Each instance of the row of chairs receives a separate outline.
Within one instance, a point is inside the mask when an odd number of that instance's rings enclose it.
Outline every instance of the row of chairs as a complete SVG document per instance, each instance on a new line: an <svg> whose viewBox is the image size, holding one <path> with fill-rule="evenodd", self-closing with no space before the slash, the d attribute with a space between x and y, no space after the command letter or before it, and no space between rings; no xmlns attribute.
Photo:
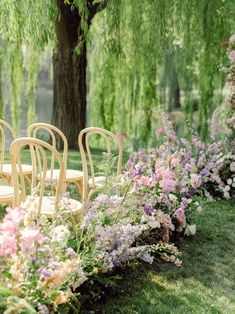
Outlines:
<svg viewBox="0 0 235 314"><path fill-rule="evenodd" d="M101 128L92 127L82 130L78 137L78 143L82 164L82 170L67 169L68 157L68 145L67 140L63 132L55 126L45 123L36 123L31 125L27 131L27 137L23 137L17 138L13 128L5 121L0 119L1 146L0 165L0 177L7 182L8 185L0 185L0 203L5 203L10 206L23 206L28 207L38 215L43 214L53 218L62 208L64 213L72 213L83 214L89 203L92 195L104 185L105 181L105 177L96 175L92 154L91 144L91 136L98 135L105 140L106 152L110 155L115 144L118 150L118 157L116 175L120 176L122 169L123 145L122 140L117 136L111 132ZM74 183L80 192L81 196L81 202L67 197L65 193L69 184ZM11 163L5 163L6 140L7 134L6 130L11 134L12 140L10 148L10 157ZM38 138L42 131L50 136L50 144L47 142ZM61 153L57 149L57 142L59 138L63 143L63 149ZM28 152L29 164L24 163L25 156L25 152Z"/></svg>

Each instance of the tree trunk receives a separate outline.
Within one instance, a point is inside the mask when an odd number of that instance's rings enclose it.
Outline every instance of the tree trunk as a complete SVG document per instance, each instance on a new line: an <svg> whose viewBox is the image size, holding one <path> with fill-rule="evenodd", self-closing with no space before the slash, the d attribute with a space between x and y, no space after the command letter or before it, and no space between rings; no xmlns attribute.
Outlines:
<svg viewBox="0 0 235 314"><path fill-rule="evenodd" d="M176 109L180 108L181 104L180 103L180 89L178 80L177 75L175 80L174 95L174 109Z"/></svg>
<svg viewBox="0 0 235 314"><path fill-rule="evenodd" d="M78 146L77 140L79 132L86 126L86 43L85 40L79 53L76 52L75 49L79 42L84 39L84 34L81 28L81 19L76 8L72 10L70 5L66 5L63 0L57 0L57 5L59 9L60 16L56 22L57 49L54 53L53 58L54 91L52 123L64 132L68 140L69 148L77 148ZM59 143L60 148L62 143Z"/></svg>

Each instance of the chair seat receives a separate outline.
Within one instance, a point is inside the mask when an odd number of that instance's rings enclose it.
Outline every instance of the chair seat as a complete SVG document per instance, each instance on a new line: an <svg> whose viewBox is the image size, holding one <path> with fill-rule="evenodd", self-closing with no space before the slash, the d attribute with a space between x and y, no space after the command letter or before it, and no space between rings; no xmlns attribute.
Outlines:
<svg viewBox="0 0 235 314"><path fill-rule="evenodd" d="M0 173L7 176L11 176L12 172L12 165L10 164L3 164L2 169L2 171ZM28 175L30 175L32 172L32 166L30 165L22 164L22 170L23 174Z"/></svg>
<svg viewBox="0 0 235 314"><path fill-rule="evenodd" d="M0 201L1 203L13 200L14 194L14 188L10 186L0 186Z"/></svg>
<svg viewBox="0 0 235 314"><path fill-rule="evenodd" d="M100 189L104 187L106 178L104 177L106 176L98 176L94 177L94 179L95 187ZM92 187L93 187L93 182L92 178L90 179L89 180L89 186Z"/></svg>
<svg viewBox="0 0 235 314"><path fill-rule="evenodd" d="M82 171L74 170L67 169L66 172L66 179L65 177L66 182L72 182L76 181L83 180L83 173ZM56 180L58 179L60 170L58 169L54 169L52 179L51 176L51 170L48 170L46 173L46 179L50 180L48 179Z"/></svg>
<svg viewBox="0 0 235 314"><path fill-rule="evenodd" d="M60 198L59 204L59 208L58 212L62 212L66 214L74 214L78 215L83 214L83 204L78 201L74 199L62 198ZM41 215L44 215L50 218L53 218L55 211L55 197L53 196L44 196L42 200ZM27 207L25 208L36 213L38 208L39 198L40 197L36 197L31 200L31 197L27 197L27 198L22 205L22 207Z"/></svg>

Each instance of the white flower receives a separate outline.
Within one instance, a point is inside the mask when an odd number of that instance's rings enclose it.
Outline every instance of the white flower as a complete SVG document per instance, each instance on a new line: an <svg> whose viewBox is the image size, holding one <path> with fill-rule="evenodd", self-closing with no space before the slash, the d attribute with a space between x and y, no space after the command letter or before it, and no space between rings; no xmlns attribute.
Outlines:
<svg viewBox="0 0 235 314"><path fill-rule="evenodd" d="M203 209L202 206L198 206L197 209L197 210L199 213L202 212Z"/></svg>
<svg viewBox="0 0 235 314"><path fill-rule="evenodd" d="M188 236L193 235L195 235L196 231L196 224L192 224L194 225L187 225L185 230L185 234Z"/></svg>
<svg viewBox="0 0 235 314"><path fill-rule="evenodd" d="M224 192L228 192L230 190L230 186L228 185L226 185L224 189Z"/></svg>
<svg viewBox="0 0 235 314"><path fill-rule="evenodd" d="M51 242L60 242L64 244L66 244L66 242L68 239L70 235L70 232L67 226L61 225L58 226L54 228L56 229L54 229Z"/></svg>
<svg viewBox="0 0 235 314"><path fill-rule="evenodd" d="M228 185L231 185L233 181L232 180L230 177L227 181Z"/></svg>
<svg viewBox="0 0 235 314"><path fill-rule="evenodd" d="M177 201L177 197L173 194L169 194L168 196L171 201L173 202Z"/></svg>
<svg viewBox="0 0 235 314"><path fill-rule="evenodd" d="M228 192L224 192L224 196L226 199L230 199L230 194Z"/></svg>
<svg viewBox="0 0 235 314"><path fill-rule="evenodd" d="M160 228L161 227L160 223L156 220L154 218L154 220L149 222L149 226L153 229L156 228Z"/></svg>
<svg viewBox="0 0 235 314"><path fill-rule="evenodd" d="M232 34L230 38L229 39L230 44L231 43L235 42L235 34L233 34L233 36Z"/></svg>
<svg viewBox="0 0 235 314"><path fill-rule="evenodd" d="M233 172L235 172L235 162L231 162L230 166L230 170Z"/></svg>

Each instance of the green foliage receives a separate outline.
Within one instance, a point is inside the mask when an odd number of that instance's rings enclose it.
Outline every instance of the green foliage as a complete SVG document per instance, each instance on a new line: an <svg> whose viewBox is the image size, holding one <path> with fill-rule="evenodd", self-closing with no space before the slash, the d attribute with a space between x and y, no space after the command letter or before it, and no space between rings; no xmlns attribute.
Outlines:
<svg viewBox="0 0 235 314"><path fill-rule="evenodd" d="M26 90L26 100L28 107L28 124L32 123L35 119L35 91L37 74L39 69L39 54L45 47L48 43L55 44L55 37L54 22L57 15L57 10L54 1L48 0L39 1L21 0L15 1L0 1L0 34L1 46L0 51L0 78L0 87L2 92L3 86L3 78L10 76L9 83L9 87L7 83L7 90L10 86L11 102L12 123L17 132L19 128L21 97L24 90ZM4 112L3 98L0 91L0 115L3 116Z"/></svg>
<svg viewBox="0 0 235 314"><path fill-rule="evenodd" d="M201 214L199 218L199 228L197 232L197 236L193 239L192 238L179 243L182 254L183 265L180 269L176 269L169 265L165 264L143 265L124 272L124 279L117 287L106 291L103 299L99 302L93 303L89 310L95 313L148 313L152 314L159 313L170 313L174 314L183 313L219 313L223 314L234 313L235 309L234 280L234 268L235 238L233 232L235 225L233 201L218 201L214 202L206 202L204 206L205 210ZM87 309L84 305L82 313L87 313Z"/></svg>
<svg viewBox="0 0 235 314"><path fill-rule="evenodd" d="M213 109L214 94L216 89L220 88L224 83L224 78L219 71L219 66L224 60L226 51L221 47L231 34L234 27L233 17L235 12L235 6L234 1L210 0L206 1L172 0L154 0L118 1L110 0L106 10L96 16L91 30L92 42L89 48L89 63L90 83L89 96L90 112L89 123L101 126L116 131L121 129L139 140L142 146L154 135L153 130L157 123L160 106L166 107L166 103L172 104L175 77L178 81L181 91L183 109L186 114L186 119L192 121L193 104L198 98L193 95L193 91L199 91L199 123L198 128L201 135L206 138L208 127L208 119ZM187 125L184 130L188 132Z"/></svg>
<svg viewBox="0 0 235 314"><path fill-rule="evenodd" d="M88 58L89 78L89 124L102 126L113 131L122 130L136 138L136 142L145 145L155 136L154 130L158 122L160 106L173 110L174 91L178 83L181 91L181 103L187 120L192 122L195 102L199 102L198 129L203 138L208 136L208 119L214 107L222 101L221 97L214 98L215 91L220 90L224 83L224 78L218 67L224 60L226 50L221 47L234 30L235 1L231 0L108 0L64 0L73 10L78 9L84 34L79 40L76 50L79 54L82 45L88 40L89 44ZM49 43L52 50L56 47L55 20L59 16L56 1L46 0L33 1L27 0L8 1L2 0L0 4L0 38L1 42L0 53L0 113L2 117L6 102L2 95L3 77L10 77L6 89L10 91L12 108L12 119L15 129L19 127L20 104L22 91L26 90L26 100L28 107L28 123L35 121L35 92L40 54ZM102 4L108 6L92 20L92 26L90 29L91 19L95 14L92 10ZM189 129L185 124L185 134Z"/></svg>

